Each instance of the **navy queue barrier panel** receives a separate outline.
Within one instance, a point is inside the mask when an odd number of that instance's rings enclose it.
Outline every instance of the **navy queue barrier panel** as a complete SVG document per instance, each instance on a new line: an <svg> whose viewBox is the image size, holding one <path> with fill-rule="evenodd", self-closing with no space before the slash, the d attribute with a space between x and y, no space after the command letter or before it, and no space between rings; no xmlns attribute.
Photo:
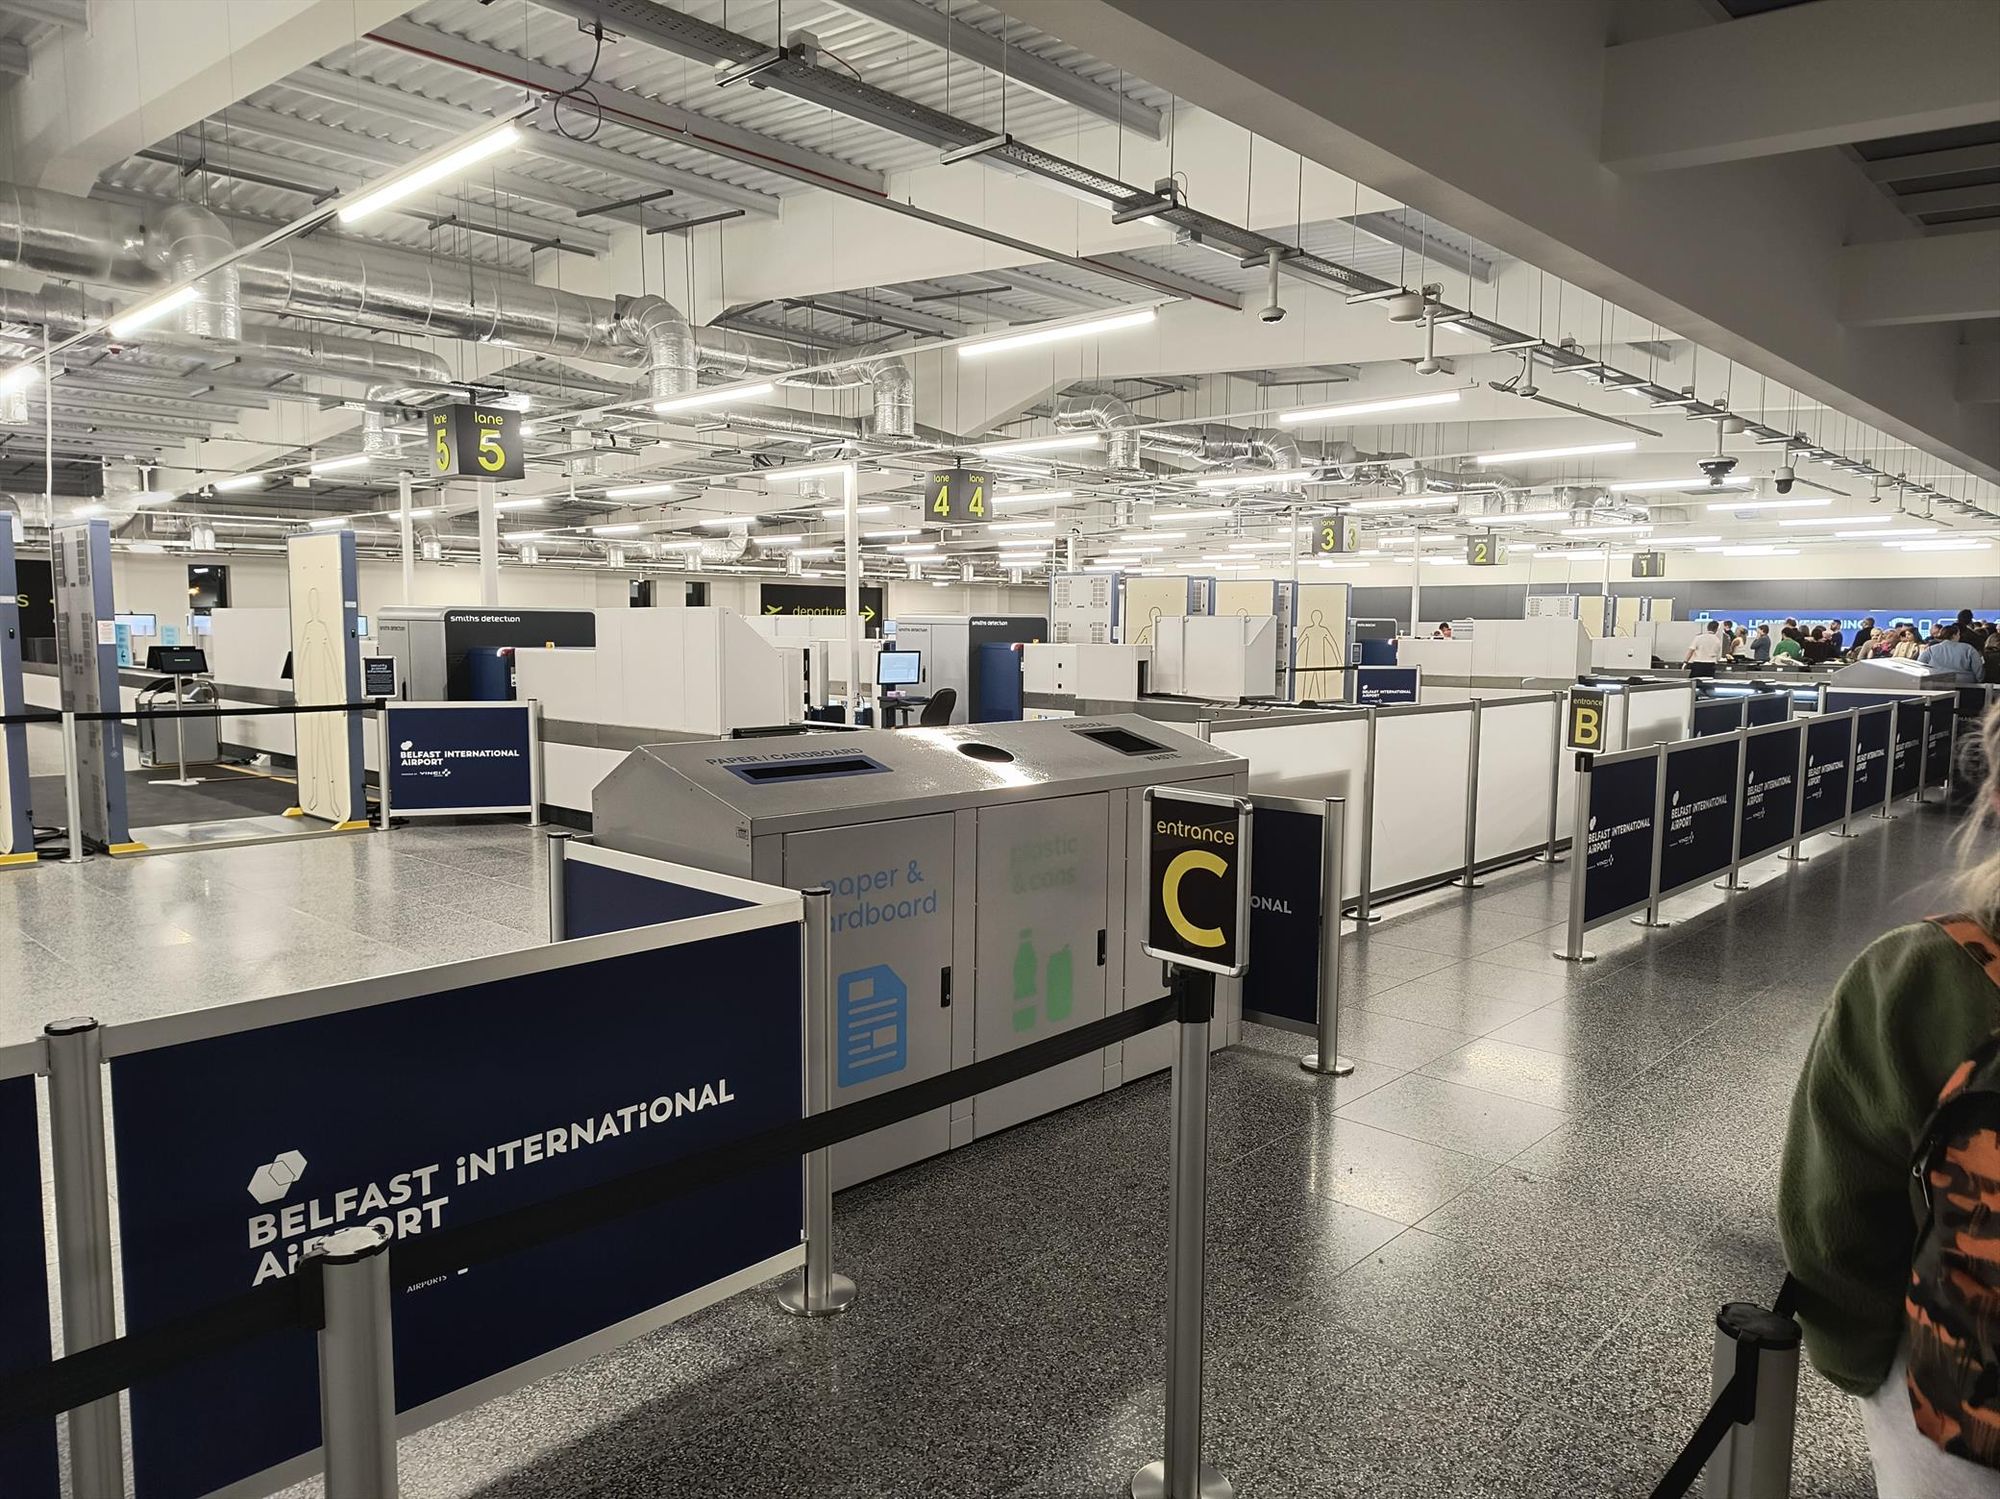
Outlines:
<svg viewBox="0 0 2000 1499"><path fill-rule="evenodd" d="M1780 857L1800 862L1799 845L1807 836L1845 826L1858 813L1904 798L1919 798L1926 788L1932 732L1948 744L1954 703L1949 694L1927 694L1718 733L1699 738L1597 755L1578 753L1572 844L1585 850L1573 884L1565 941L1555 956L1574 961L1592 961L1582 944L1585 932L1629 914L1641 926L1660 926L1659 902L1716 875L1718 889L1741 890L1740 870L1749 861L1789 847ZM1906 775L1899 791L1892 780L1892 762L1899 720L1906 724Z"/></svg>
<svg viewBox="0 0 2000 1499"><path fill-rule="evenodd" d="M385 703L378 716L381 818L386 827L390 818L524 813L539 822L542 782L538 703L520 702Z"/></svg>
<svg viewBox="0 0 2000 1499"><path fill-rule="evenodd" d="M46 1365L51 1356L51 1304L35 1074L41 1070L39 1044L0 1048L0 1374ZM56 1422L46 1420L0 1428L0 1492L17 1499L60 1499Z"/></svg>
<svg viewBox="0 0 2000 1499"><path fill-rule="evenodd" d="M800 896L740 881L721 910L518 952L105 1029L112 1091L126 1328L139 1332L294 1273L309 1238L372 1222L397 1240L460 1227L802 1119L804 1048ZM394 1301L395 1396L401 1430L415 1429L657 1327L802 1263L800 1169L794 1158L697 1188L677 1201L406 1288ZM132 1385L132 1466L137 1499L179 1499L248 1480L272 1488L312 1472L321 1435L313 1335L295 1328ZM687 886L651 893L664 910L713 892L718 877L689 869ZM648 897L627 887L625 915L642 914Z"/></svg>

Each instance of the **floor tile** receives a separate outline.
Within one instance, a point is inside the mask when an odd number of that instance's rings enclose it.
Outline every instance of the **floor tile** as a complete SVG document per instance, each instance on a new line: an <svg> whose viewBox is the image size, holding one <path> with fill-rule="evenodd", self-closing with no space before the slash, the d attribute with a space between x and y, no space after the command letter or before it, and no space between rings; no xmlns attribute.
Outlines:
<svg viewBox="0 0 2000 1499"><path fill-rule="evenodd" d="M1568 1121L1568 1114L1544 1105L1413 1073L1340 1108L1341 1117L1492 1161L1506 1162Z"/></svg>

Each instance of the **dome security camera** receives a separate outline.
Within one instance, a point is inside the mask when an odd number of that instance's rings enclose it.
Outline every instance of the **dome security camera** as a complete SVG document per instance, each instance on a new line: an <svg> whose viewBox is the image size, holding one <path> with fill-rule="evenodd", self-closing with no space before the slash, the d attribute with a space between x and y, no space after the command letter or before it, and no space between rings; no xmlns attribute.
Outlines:
<svg viewBox="0 0 2000 1499"><path fill-rule="evenodd" d="M1706 476L1711 487L1720 487L1737 465L1735 457L1719 456L1701 460L1699 466Z"/></svg>
<svg viewBox="0 0 2000 1499"><path fill-rule="evenodd" d="M1795 471L1788 463L1777 470L1775 476L1775 489L1781 495L1790 493L1795 483Z"/></svg>

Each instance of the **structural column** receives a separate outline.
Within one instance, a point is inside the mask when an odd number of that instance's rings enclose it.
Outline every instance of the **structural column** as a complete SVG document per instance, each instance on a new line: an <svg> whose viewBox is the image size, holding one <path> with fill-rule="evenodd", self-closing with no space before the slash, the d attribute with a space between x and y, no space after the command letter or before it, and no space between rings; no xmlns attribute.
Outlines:
<svg viewBox="0 0 2000 1499"><path fill-rule="evenodd" d="M412 509L412 479L408 471L398 475L399 510L398 515L400 543L402 587L402 601L406 606L413 603L414 551Z"/></svg>
<svg viewBox="0 0 2000 1499"><path fill-rule="evenodd" d="M499 604L497 484L489 480L475 481L478 518L481 601L484 606L493 607Z"/></svg>
<svg viewBox="0 0 2000 1499"><path fill-rule="evenodd" d="M846 614L848 703L847 720L851 725L858 722L859 708L864 696L861 681L863 622L861 615L861 565L858 516L858 469L850 462L842 469L844 565L844 601Z"/></svg>

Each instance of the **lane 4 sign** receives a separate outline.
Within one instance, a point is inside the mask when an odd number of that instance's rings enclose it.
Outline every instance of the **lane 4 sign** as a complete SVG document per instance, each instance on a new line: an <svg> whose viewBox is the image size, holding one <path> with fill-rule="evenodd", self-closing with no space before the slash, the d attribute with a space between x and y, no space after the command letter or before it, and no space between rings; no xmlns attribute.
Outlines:
<svg viewBox="0 0 2000 1499"><path fill-rule="evenodd" d="M1148 893L1148 921L1143 951L1174 965L1236 978L1248 969L1251 803L1245 798L1170 787L1148 788L1143 795L1146 835L1145 881Z"/></svg>
<svg viewBox="0 0 2000 1499"><path fill-rule="evenodd" d="M460 404L430 413L433 469L438 476L495 479L519 479L525 475L520 415L517 411Z"/></svg>
<svg viewBox="0 0 2000 1499"><path fill-rule="evenodd" d="M983 523L991 519L991 475L983 471L955 468L933 472L928 479L925 520L934 525L957 523Z"/></svg>

